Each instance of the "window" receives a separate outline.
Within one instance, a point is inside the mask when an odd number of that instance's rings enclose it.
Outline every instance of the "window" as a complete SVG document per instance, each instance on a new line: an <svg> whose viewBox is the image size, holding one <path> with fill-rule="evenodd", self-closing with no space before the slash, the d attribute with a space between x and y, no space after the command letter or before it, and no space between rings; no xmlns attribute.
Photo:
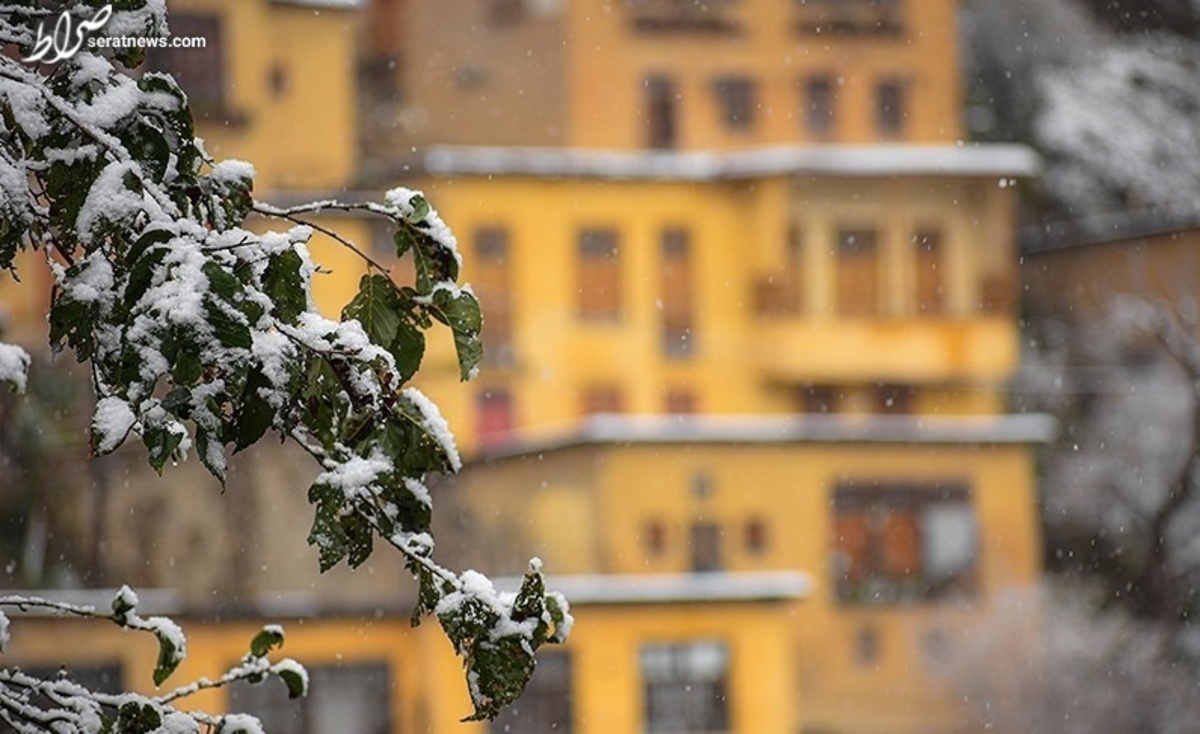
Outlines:
<svg viewBox="0 0 1200 734"><path fill-rule="evenodd" d="M977 532L968 490L960 486L886 485L874 486L844 485L836 488L834 498L835 526L834 549L834 569L838 598L845 603L884 604L972 596L976 584Z"/></svg>
<svg viewBox="0 0 1200 734"><path fill-rule="evenodd" d="M892 384L883 384L876 387L876 412L884 414L909 414L913 412L916 391L912 386Z"/></svg>
<svg viewBox="0 0 1200 734"><path fill-rule="evenodd" d="M661 149L670 149L676 145L677 131L676 109L677 97L674 83L667 77L656 76L648 79L644 82L646 93L646 110L645 117L648 136L647 143L650 148Z"/></svg>
<svg viewBox="0 0 1200 734"><path fill-rule="evenodd" d="M804 119L807 132L816 137L824 137L829 135L834 131L835 111L835 81L831 76L822 75L812 77L804 83Z"/></svg>
<svg viewBox="0 0 1200 734"><path fill-rule="evenodd" d="M192 109L197 116L227 111L228 103L226 96L227 85L220 18L214 14L182 13L171 13L170 28L173 37L202 37L206 40L203 48L155 49L147 52L147 69L170 73L186 92Z"/></svg>
<svg viewBox="0 0 1200 734"><path fill-rule="evenodd" d="M735 0L627 0L633 26L639 32L657 33L678 32L726 33L736 30L737 24L732 12Z"/></svg>
<svg viewBox="0 0 1200 734"><path fill-rule="evenodd" d="M684 389L673 389L668 391L665 402L665 409L668 414L677 415L689 415L697 412L697 402L695 394L692 391Z"/></svg>
<svg viewBox="0 0 1200 734"><path fill-rule="evenodd" d="M485 315L482 332L484 349L483 357L487 365L509 365L513 363L511 287L510 281L508 235L507 230L499 227L487 227L474 232L475 257L472 263L475 272L471 279L473 289L480 301Z"/></svg>
<svg viewBox="0 0 1200 734"><path fill-rule="evenodd" d="M308 666L311 685L307 697L296 700L288 699L286 687L276 681L269 680L257 685L239 681L228 688L229 710L247 713L259 717L266 731L284 731L299 734L317 734L334 731L350 734L391 734L390 693L392 686L387 666L381 662L332 666Z"/></svg>
<svg viewBox="0 0 1200 734"><path fill-rule="evenodd" d="M662 309L662 332L663 348L666 355L674 357L686 357L694 352L693 314L694 308L690 237L689 231L681 228L671 228L663 231L661 239L662 273L661 289Z"/></svg>
<svg viewBox="0 0 1200 734"><path fill-rule="evenodd" d="M785 258L783 272L759 279L756 294L756 313L761 317L797 315L801 311L802 299L801 285L802 281L803 243L803 232L799 225L789 221L784 232Z"/></svg>
<svg viewBox="0 0 1200 734"><path fill-rule="evenodd" d="M666 732L674 734L686 732L721 733L729 729L728 679L729 655L725 645L715 640L681 644L655 644L643 646L640 651L640 666L644 687L644 730L649 733Z"/></svg>
<svg viewBox="0 0 1200 734"><path fill-rule="evenodd" d="M689 547L691 552L692 570L696 572L709 572L722 570L720 549L721 533L720 527L716 523L700 521L693 524L690 529L690 539Z"/></svg>
<svg viewBox="0 0 1200 734"><path fill-rule="evenodd" d="M486 4L487 20L488 24L493 27L500 27L518 24L524 20L526 16L525 0L489 0Z"/></svg>
<svg viewBox="0 0 1200 734"><path fill-rule="evenodd" d="M768 542L767 524L762 518L753 518L746 522L744 529L744 545L747 552L754 555L761 555L766 551Z"/></svg>
<svg viewBox="0 0 1200 734"><path fill-rule="evenodd" d="M880 134L886 137L894 137L903 133L907 117L906 100L906 88L902 80L890 79L879 82L876 91L876 112L877 128Z"/></svg>
<svg viewBox="0 0 1200 734"><path fill-rule="evenodd" d="M797 32L807 35L863 36L896 36L903 33L903 0L793 0L795 12Z"/></svg>
<svg viewBox="0 0 1200 734"><path fill-rule="evenodd" d="M614 231L606 229L587 229L582 232L579 239L580 254L579 315L586 320L610 321L619 319L620 313L620 280L617 236Z"/></svg>
<svg viewBox="0 0 1200 734"><path fill-rule="evenodd" d="M584 392L582 409L583 415L608 414L614 414L623 412L623 400L621 391L618 387L610 385L588 387Z"/></svg>
<svg viewBox="0 0 1200 734"><path fill-rule="evenodd" d="M837 234L837 301L838 313L845 316L868 316L877 314L879 274L876 231L872 229L842 229Z"/></svg>
<svg viewBox="0 0 1200 734"><path fill-rule="evenodd" d="M567 651L543 649L537 652L535 670L521 697L514 703L502 709L498 717L488 725L489 734L570 734L572 730L571 669L571 656Z"/></svg>
<svg viewBox="0 0 1200 734"><path fill-rule="evenodd" d="M824 385L809 385L804 388L802 394L802 405L804 413L817 414L825 414L837 412L840 394L832 386Z"/></svg>
<svg viewBox="0 0 1200 734"><path fill-rule="evenodd" d="M944 287L943 256L940 232L931 228L915 231L912 239L915 249L916 285L916 307L919 316L934 316L944 312Z"/></svg>
<svg viewBox="0 0 1200 734"><path fill-rule="evenodd" d="M716 80L713 87L726 127L735 130L747 130L753 126L756 103L755 85L753 81L744 77L729 77Z"/></svg>
<svg viewBox="0 0 1200 734"><path fill-rule="evenodd" d="M482 391L478 398L477 433L481 444L488 445L494 445L506 440L513 428L514 424L512 398L506 389L490 389Z"/></svg>
<svg viewBox="0 0 1200 734"><path fill-rule="evenodd" d="M644 523L642 535L642 542L645 550L650 557L660 557L665 553L667 544L667 532L663 523L659 520L651 520Z"/></svg>

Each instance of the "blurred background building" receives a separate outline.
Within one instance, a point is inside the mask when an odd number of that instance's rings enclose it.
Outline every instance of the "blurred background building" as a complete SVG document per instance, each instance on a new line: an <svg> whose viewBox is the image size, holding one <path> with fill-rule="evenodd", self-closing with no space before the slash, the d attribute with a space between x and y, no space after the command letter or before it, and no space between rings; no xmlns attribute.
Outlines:
<svg viewBox="0 0 1200 734"><path fill-rule="evenodd" d="M708 732L838 734L971 731L980 728L944 672L969 627L989 618L1007 592L1038 584L1042 550L1032 447L1053 437L1049 418L1010 412L1009 388L1018 366L1017 181L1038 173L1038 157L1023 145L966 143L956 0L374 0L171 0L173 33L206 37L209 45L151 58L182 81L211 154L255 162L260 199L279 204L330 198L364 200L397 183L422 188L458 235L468 280L485 305L485 365L477 381L459 385L449 338L433 339L419 383L443 409L469 462L462 473L434 487L440 561L511 577L537 554L579 619L569 644L545 653L527 696L494 724L457 724L469 710L457 665L435 625L407 627L413 589L398 560L382 549L363 569L318 575L315 552L303 544L310 516L303 492L315 471L285 448L263 446L236 461L224 493L196 467L173 467L160 484L138 451L42 471L45 437L13 446L5 472L7 584L98 588L125 583L166 590L149 601L181 618L191 636L191 657L179 676L214 675L237 660L257 623L282 620L290 631L286 651L313 670L313 696L297 706L277 691L249 687L199 695L196 706L254 712L277 731ZM65 622L17 618L10 662L52 670L62 665L103 685L146 687L155 655L113 634ZM88 405L60 382L46 382L45 414L10 419L12 435L43 436L50 425L83 457ZM332 273L318 279L317 301L331 315L353 296L362 267L337 244L318 234L313 253ZM38 339L46 288L3 284L12 335ZM350 216L319 219L384 262L395 261L390 234Z"/></svg>

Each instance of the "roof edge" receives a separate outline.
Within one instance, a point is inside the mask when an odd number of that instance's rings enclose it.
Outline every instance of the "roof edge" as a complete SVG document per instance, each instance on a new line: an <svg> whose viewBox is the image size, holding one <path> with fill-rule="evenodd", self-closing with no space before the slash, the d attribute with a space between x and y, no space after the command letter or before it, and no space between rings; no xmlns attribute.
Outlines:
<svg viewBox="0 0 1200 734"><path fill-rule="evenodd" d="M592 605L631 604L710 603L804 599L811 595L812 581L810 575L797 571L713 572L682 574L641 574L548 576L545 580L547 589L562 593L573 607ZM520 587L521 577L494 578L496 589L514 591Z"/></svg>
<svg viewBox="0 0 1200 734"><path fill-rule="evenodd" d="M570 428L553 428L486 450L471 461L476 462L585 445L695 443L764 444L803 443L932 444L984 445L989 444L1042 444L1052 442L1058 433L1057 420L1046 414L1030 413L987 416L859 415L800 414L771 416L753 415L664 416L656 415L633 416L608 414L594 415Z"/></svg>
<svg viewBox="0 0 1200 734"><path fill-rule="evenodd" d="M802 174L857 176L903 175L968 176L1036 176L1041 170L1041 158L1029 147L1017 144L959 144L927 145L876 144L870 145L800 145L768 146L726 151L647 151L563 148L463 146L430 146L423 156L424 172L436 175L500 175L582 178L706 181Z"/></svg>

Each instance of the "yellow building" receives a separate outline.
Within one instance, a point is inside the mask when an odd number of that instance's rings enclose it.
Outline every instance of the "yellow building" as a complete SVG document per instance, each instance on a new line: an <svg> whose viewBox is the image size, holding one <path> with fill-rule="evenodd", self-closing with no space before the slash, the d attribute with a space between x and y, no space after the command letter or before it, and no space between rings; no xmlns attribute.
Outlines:
<svg viewBox="0 0 1200 734"><path fill-rule="evenodd" d="M272 453L240 475L254 497L232 524L263 540L231 565L243 621L212 621L192 588L183 602L197 653L181 676L213 675L236 659L261 616L290 623L286 653L327 672L313 677L346 698L317 693L282 730L317 731L334 715L343 731L661 732L850 734L971 731L935 667L1002 591L1036 583L1040 561L1030 444L1047 440L1052 427L1039 417L1005 415L1006 387L1018 361L1013 177L1033 175L1038 161L1023 147L962 144L954 0L378 0L359 15L354 2L172 1L174 32L220 38L218 54L192 70L199 129L214 154L255 161L263 199L283 204L405 183L423 188L458 236L466 275L485 305L485 365L477 381L460 385L446 335L432 341L420 382L447 415L469 462L463 474L435 488L440 560L504 576L521 572L534 554L574 604L578 624L566 647L548 651L525 699L493 725L455 723L469 710L457 666L435 626L407 629L407 578L388 560L317 582L291 568L316 557L270 539L297 533L296 467ZM318 280L318 302L331 313L352 296L362 265L330 242L313 249L334 274ZM13 659L47 667L77 658L42 637L26 643L15 621ZM365 114L355 111L356 32L367 69L388 103ZM208 695L196 704L279 716L275 700L234 692ZM105 641L94 661L120 659L125 686L145 683L150 660ZM363 246L391 240L358 219L323 220ZM167 506L194 527L215 512L173 497Z"/></svg>
<svg viewBox="0 0 1200 734"><path fill-rule="evenodd" d="M813 582L788 632L775 640L795 665L792 732L942 732L970 730L937 666L1003 592L1037 583L1040 550L1031 444L1048 440L1054 427L1043 418L1006 415L1007 385L1017 365L1015 178L1036 174L1038 159L1024 147L965 145L961 140L954 1L563 2L452 2L401 6L408 29L395 134L404 144L391 165L424 171L420 184L458 234L466 275L485 306L485 367L474 384L458 385L448 344L433 350L422 379L474 461L438 489L441 550L458 565L515 574L531 554L545 558L552 574L710 578L724 584L750 573L802 570ZM620 731L757 731L712 721L665 725L646 707L640 726ZM594 695L574 682L563 702ZM681 605L675 619L684 625L694 610Z"/></svg>

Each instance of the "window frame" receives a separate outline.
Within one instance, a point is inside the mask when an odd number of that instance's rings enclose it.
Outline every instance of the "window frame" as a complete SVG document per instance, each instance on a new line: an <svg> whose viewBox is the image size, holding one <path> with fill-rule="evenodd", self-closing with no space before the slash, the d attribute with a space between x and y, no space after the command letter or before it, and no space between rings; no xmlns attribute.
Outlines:
<svg viewBox="0 0 1200 734"><path fill-rule="evenodd" d="M830 505L833 514L831 546L832 552L833 595L836 602L843 605L876 606L939 603L955 600L972 600L978 596L981 571L980 524L974 494L964 481L934 482L874 482L840 481L833 487ZM956 571L936 578L931 572L930 551L940 542L945 549L946 537L934 541L928 531L937 510L956 510L965 522L960 531L965 530L968 545Z"/></svg>
<svg viewBox="0 0 1200 734"><path fill-rule="evenodd" d="M732 657L728 643L715 638L681 641L643 643L638 652L638 664L643 702L643 730L649 734L683 734L690 732L709 734L731 731L731 708L728 695L732 689ZM703 670L715 665L717 671Z"/></svg>

